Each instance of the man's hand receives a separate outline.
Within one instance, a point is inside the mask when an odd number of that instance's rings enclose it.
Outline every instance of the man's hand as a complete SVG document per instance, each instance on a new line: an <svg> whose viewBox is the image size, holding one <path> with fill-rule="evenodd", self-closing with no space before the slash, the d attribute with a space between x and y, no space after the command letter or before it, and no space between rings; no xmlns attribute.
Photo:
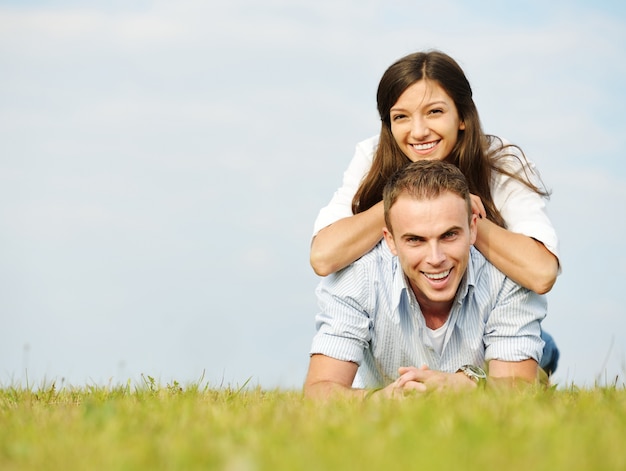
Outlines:
<svg viewBox="0 0 626 471"><path fill-rule="evenodd" d="M456 391L472 389L476 387L476 383L462 373L445 373L440 371L430 370L425 364L419 368L413 367L402 367L398 369L399 378L379 392L387 397L403 397L406 393L411 392L448 391Z"/></svg>

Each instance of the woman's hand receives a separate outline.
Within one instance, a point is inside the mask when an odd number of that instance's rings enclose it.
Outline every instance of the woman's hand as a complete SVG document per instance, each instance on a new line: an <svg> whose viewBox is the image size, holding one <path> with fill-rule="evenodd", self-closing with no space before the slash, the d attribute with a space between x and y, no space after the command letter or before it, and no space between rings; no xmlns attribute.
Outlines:
<svg viewBox="0 0 626 471"><path fill-rule="evenodd" d="M479 219L486 218L486 211L482 202L481 198L477 195L471 194L470 197L471 199L472 213L477 215Z"/></svg>
<svg viewBox="0 0 626 471"><path fill-rule="evenodd" d="M472 213L478 215L477 236L474 246L497 268L510 278L519 284L539 294L545 294L552 288L558 275L559 265L558 259L540 242L525 235L511 232L499 226L487 219L485 209L479 196L471 194Z"/></svg>

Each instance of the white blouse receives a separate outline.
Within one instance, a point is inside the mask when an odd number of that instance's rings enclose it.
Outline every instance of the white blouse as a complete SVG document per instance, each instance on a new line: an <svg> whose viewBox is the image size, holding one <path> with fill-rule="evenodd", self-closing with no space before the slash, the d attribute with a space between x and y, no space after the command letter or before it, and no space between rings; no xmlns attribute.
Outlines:
<svg viewBox="0 0 626 471"><path fill-rule="evenodd" d="M493 172L491 186L492 197L506 224L509 231L523 234L540 241L558 258L558 239L554 228L547 214L546 199L515 179L497 172ZM362 180L370 169L379 138L375 136L357 144L355 154L344 174L342 186L335 192L328 205L321 209L315 221L313 235L317 234L321 229L339 220L353 215L351 207L353 198ZM508 154L515 154L518 158L511 156L504 156L500 161L511 173L518 174L528 179L537 186L541 187L539 173L534 164L523 156L516 147L509 147L504 151ZM503 139L503 145L508 144Z"/></svg>

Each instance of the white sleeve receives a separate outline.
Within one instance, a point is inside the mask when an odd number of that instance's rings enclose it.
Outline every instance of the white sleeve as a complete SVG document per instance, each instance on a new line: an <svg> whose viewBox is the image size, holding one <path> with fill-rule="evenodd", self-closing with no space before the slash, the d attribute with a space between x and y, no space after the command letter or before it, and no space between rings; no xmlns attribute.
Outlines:
<svg viewBox="0 0 626 471"><path fill-rule="evenodd" d="M546 317L547 305L546 297L524 288L505 277L498 294L498 298L491 310L484 328L485 361L488 362L493 359L510 362L518 362L530 358L535 359L539 364L542 356L544 342L541 338L541 321Z"/></svg>
<svg viewBox="0 0 626 471"><path fill-rule="evenodd" d="M378 136L374 136L357 144L355 153L348 167L344 173L342 185L334 194L328 205L321 209L315 221L313 237L323 228L339 220L353 215L352 210L352 201L362 180L370 170L374 154L378 144Z"/></svg>
<svg viewBox="0 0 626 471"><path fill-rule="evenodd" d="M495 171L492 186L492 197L506 224L509 231L526 235L543 243L555 256L559 257L559 244L556 232L548 216L546 204L546 199L516 179ZM542 189L542 183L538 171L533 162L528 160L514 148L507 148L505 152L515 153L515 157L505 157L501 161L507 170L529 180L535 185Z"/></svg>

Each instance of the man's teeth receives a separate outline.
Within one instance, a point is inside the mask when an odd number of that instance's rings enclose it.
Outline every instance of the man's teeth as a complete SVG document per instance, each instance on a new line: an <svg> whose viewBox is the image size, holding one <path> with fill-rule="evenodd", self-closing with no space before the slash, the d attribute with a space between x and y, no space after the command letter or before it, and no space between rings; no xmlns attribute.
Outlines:
<svg viewBox="0 0 626 471"><path fill-rule="evenodd" d="M435 274L425 273L423 274L428 278L434 280L439 280L447 277L449 274L451 270L447 270L447 271Z"/></svg>
<svg viewBox="0 0 626 471"><path fill-rule="evenodd" d="M417 150L428 150L434 147L437 143L438 142L430 142L432 143L420 144L413 144L413 147Z"/></svg>

